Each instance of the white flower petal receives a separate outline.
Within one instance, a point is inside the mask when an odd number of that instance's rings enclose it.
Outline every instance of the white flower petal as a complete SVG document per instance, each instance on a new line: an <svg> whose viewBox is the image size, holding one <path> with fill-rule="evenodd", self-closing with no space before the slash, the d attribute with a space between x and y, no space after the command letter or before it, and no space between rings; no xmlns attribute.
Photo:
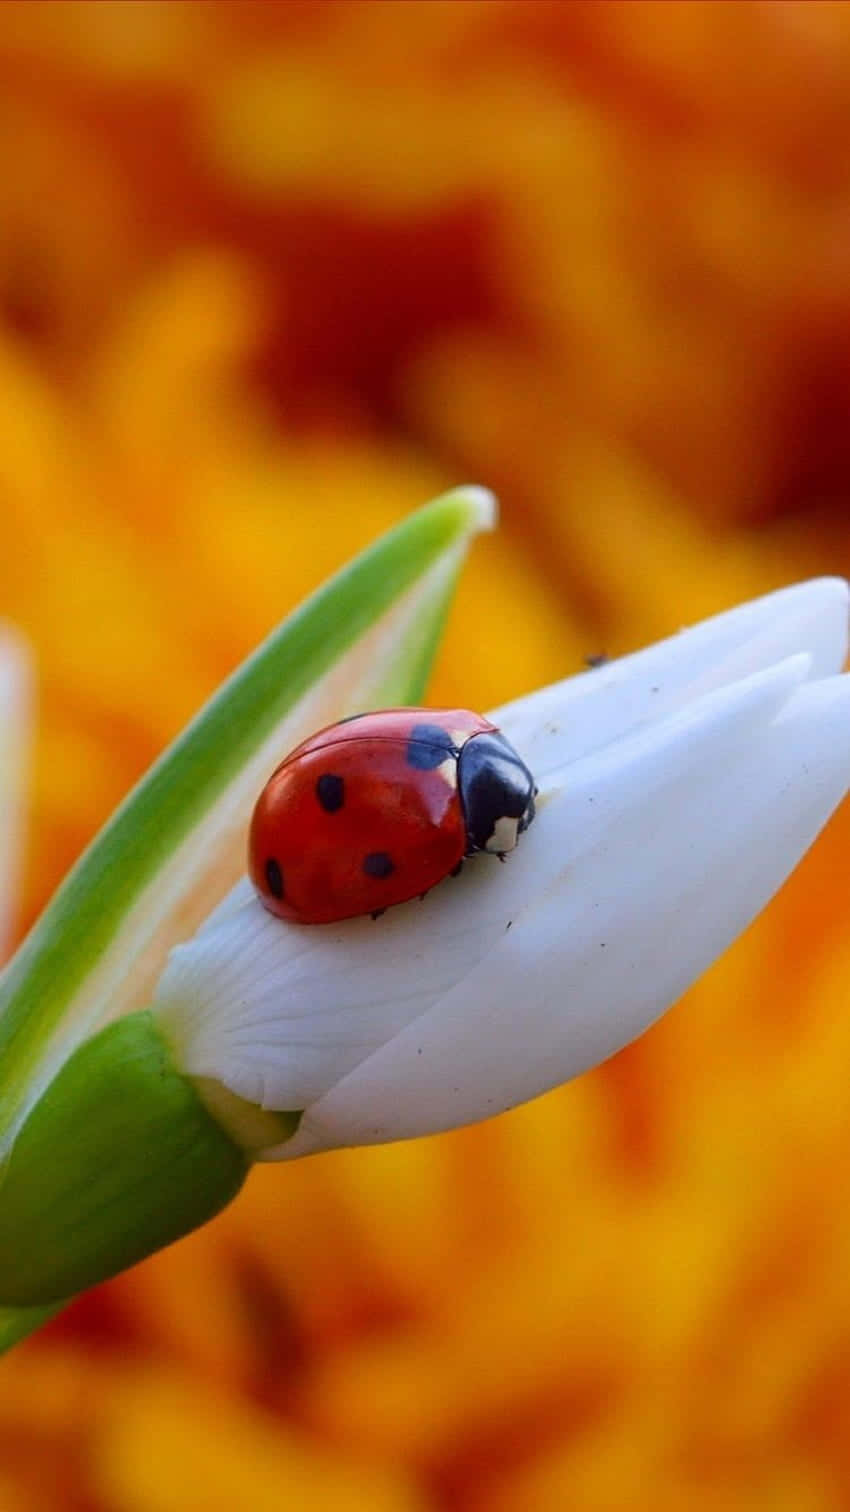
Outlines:
<svg viewBox="0 0 850 1512"><path fill-rule="evenodd" d="M501 947L507 924L525 899L543 895L572 874L580 857L633 815L665 804L667 791L686 782L698 792L713 768L726 766L766 728L809 673L810 657L802 654L709 695L560 773L542 793L540 817L503 868L488 857L475 858L459 881L442 884L425 901L394 909L377 923L362 918L318 930L288 926L268 914L245 886L236 890L194 940L174 951L157 993L156 1006L183 1066L194 1075L219 1077L233 1092L268 1109L300 1109L322 1096L388 1040L431 1009L434 1002Z"/></svg>
<svg viewBox="0 0 850 1512"><path fill-rule="evenodd" d="M741 931L781 885L846 791L850 761L850 677L803 686L769 726L730 762L716 763L697 786L684 776L602 829L597 843L553 890L529 903L494 952L419 1020L397 1035L307 1110L297 1135L276 1154L291 1158L320 1148L409 1137L492 1115L582 1072L642 1032Z"/></svg>
<svg viewBox="0 0 850 1512"><path fill-rule="evenodd" d="M776 890L846 791L850 772L850 679L836 676L847 651L848 588L842 581L826 579L789 589L706 622L656 647L520 700L494 716L535 771L541 786L538 820L503 868L487 857L473 857L460 878L374 922L366 917L312 930L288 926L267 914L243 881L188 944L173 951L154 1004L183 1068L194 1075L216 1078L238 1095L269 1110L305 1110L296 1136L262 1158L291 1158L330 1146L410 1137L482 1118L538 1094L604 1058L644 1029L719 954Z"/></svg>
<svg viewBox="0 0 850 1512"><path fill-rule="evenodd" d="M714 617L650 647L507 704L491 716L522 753L539 778L667 714L699 695L764 668L798 651L811 656L810 678L824 677L842 670L848 649L848 584L840 578L821 578L783 589Z"/></svg>

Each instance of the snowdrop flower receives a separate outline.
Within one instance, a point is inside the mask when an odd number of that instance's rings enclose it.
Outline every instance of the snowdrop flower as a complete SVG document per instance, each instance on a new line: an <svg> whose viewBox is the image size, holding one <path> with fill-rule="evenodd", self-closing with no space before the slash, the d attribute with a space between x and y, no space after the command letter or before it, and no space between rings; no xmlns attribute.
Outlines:
<svg viewBox="0 0 850 1512"><path fill-rule="evenodd" d="M712 619L647 650L522 698L492 716L538 778L538 817L503 866L481 854L419 901L339 924L297 927L270 915L244 879L203 919L244 865L247 820L262 781L291 746L336 715L418 699L459 566L475 533L493 522L492 497L474 487L454 491L404 519L287 618L214 696L95 839L0 978L0 1352L70 1297L206 1222L235 1196L255 1160L290 1159L338 1146L408 1138L488 1117L582 1072L642 1032L737 935L783 882L850 784L850 679L841 675L848 635L848 586L832 578L800 585Z"/></svg>
<svg viewBox="0 0 850 1512"><path fill-rule="evenodd" d="M402 1139L447 1129L498 1113L589 1069L644 1031L739 934L779 888L850 786L850 678L840 675L847 651L849 590L843 580L823 579L795 586L715 617L646 650L523 697L491 714L535 774L540 788L537 819L503 867L485 855L473 858L460 877L381 917L318 927L289 926L265 911L247 881L240 883L191 940L174 950L155 994L154 1017L179 1067L194 1079L238 1140L246 1108L300 1114L288 1138L255 1138L254 1159L289 1159L338 1146Z"/></svg>

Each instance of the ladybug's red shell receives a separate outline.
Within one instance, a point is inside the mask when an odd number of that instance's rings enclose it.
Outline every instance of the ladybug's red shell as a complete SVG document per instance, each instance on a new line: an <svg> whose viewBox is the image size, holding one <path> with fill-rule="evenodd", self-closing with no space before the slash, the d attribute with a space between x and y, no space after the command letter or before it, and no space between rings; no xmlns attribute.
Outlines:
<svg viewBox="0 0 850 1512"><path fill-rule="evenodd" d="M472 735L496 730L489 720L465 710L397 709L354 717L322 730L297 747L272 774L257 802L250 830L249 871L265 906L280 917L302 923L322 923L374 912L424 893L458 867L468 850L468 835L458 792L457 767L459 752Z"/></svg>

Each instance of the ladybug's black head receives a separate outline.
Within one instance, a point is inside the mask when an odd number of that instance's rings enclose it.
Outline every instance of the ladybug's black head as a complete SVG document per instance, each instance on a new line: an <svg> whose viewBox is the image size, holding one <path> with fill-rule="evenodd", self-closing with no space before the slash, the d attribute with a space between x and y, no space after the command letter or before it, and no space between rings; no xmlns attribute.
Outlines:
<svg viewBox="0 0 850 1512"><path fill-rule="evenodd" d="M462 745L458 762L458 789L467 834L467 855L482 849L501 855L513 849L519 836L531 823L535 814L534 798L537 791L533 776L504 736L495 731L476 734Z"/></svg>

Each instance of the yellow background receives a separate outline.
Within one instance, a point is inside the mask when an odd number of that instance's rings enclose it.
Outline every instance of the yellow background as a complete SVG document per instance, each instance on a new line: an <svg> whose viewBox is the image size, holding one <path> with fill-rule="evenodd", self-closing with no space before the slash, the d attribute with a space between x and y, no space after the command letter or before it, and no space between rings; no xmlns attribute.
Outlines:
<svg viewBox="0 0 850 1512"><path fill-rule="evenodd" d="M358 3L106 3L4 4L0 24L0 612L25 629L39 657L40 709L22 925L29 921L114 804L222 677L310 587L409 508L459 480L487 482L504 500L502 532L475 548L431 694L481 708L581 666L585 655L630 649L726 605L813 572L850 572L850 10L842 3ZM850 812L843 813L761 921L649 1036L590 1076L494 1123L418 1144L335 1155L255 1175L236 1205L207 1230L85 1298L0 1365L0 1512L263 1512L296 1506L314 1512L620 1512L829 1512L850 1506L850 946L847 935Z"/></svg>

